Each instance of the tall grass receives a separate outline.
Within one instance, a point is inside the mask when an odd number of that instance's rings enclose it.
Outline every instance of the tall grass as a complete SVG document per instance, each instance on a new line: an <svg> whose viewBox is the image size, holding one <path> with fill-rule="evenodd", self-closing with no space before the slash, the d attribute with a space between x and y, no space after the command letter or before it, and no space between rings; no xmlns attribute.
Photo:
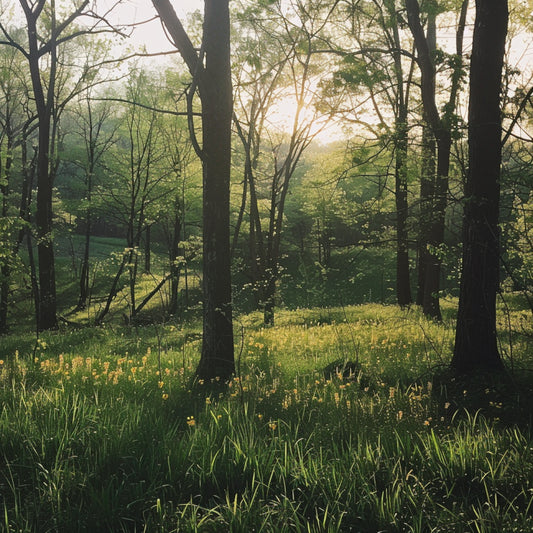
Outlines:
<svg viewBox="0 0 533 533"><path fill-rule="evenodd" d="M200 341L195 327L121 328L50 334L14 353L13 338L0 362L0 488L3 530L9 531L53 531L268 532L405 531L496 532L533 530L533 445L531 440L527 382L497 382L471 389L466 384L438 379L438 369L447 363L452 340L451 325L428 323L419 314L371 305L342 309L279 312L276 328L262 329L258 315L241 317L239 373L229 384L193 382ZM515 343L515 364L525 366L531 360L525 343Z"/></svg>

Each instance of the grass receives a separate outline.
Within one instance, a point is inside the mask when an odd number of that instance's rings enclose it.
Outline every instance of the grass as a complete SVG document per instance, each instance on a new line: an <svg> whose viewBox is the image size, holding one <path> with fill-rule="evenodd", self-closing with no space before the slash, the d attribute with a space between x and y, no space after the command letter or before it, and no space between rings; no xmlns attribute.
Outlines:
<svg viewBox="0 0 533 533"><path fill-rule="evenodd" d="M502 314L502 350L517 371L511 378L467 384L444 377L453 341L453 302L446 302L445 321L440 325L426 321L418 312L373 304L344 308L279 311L275 328L262 328L260 314L242 315L236 329L239 374L226 386L192 380L200 345L199 324L192 322L177 326L113 327L47 333L37 342L20 334L5 338L0 353L0 530L12 531L281 532L430 532L528 532L533 530L533 445L531 431L531 351L526 344L530 329L508 336L503 328L526 328L519 306Z"/></svg>

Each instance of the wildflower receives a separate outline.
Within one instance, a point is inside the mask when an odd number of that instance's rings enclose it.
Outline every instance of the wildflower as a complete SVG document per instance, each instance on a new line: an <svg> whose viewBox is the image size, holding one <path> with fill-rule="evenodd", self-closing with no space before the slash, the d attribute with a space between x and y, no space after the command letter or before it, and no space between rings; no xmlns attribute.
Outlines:
<svg viewBox="0 0 533 533"><path fill-rule="evenodd" d="M194 427L196 424L196 420L195 422L194 416L190 416L188 417L187 418L187 425L190 427Z"/></svg>
<svg viewBox="0 0 533 533"><path fill-rule="evenodd" d="M0 366L4 364L4 360L0 359Z"/></svg>
<svg viewBox="0 0 533 533"><path fill-rule="evenodd" d="M451 404L449 403L451 402L447 402L444 404L444 408L447 409L449 408Z"/></svg>
<svg viewBox="0 0 533 533"><path fill-rule="evenodd" d="M403 411L399 410L397 414L397 420L401 420L403 416Z"/></svg>
<svg viewBox="0 0 533 533"><path fill-rule="evenodd" d="M167 393L163 393L162 395L162 399L165 400L167 400L169 398L169 394Z"/></svg>
<svg viewBox="0 0 533 533"><path fill-rule="evenodd" d="M429 420L425 420L424 422L424 426L428 426L430 425L430 421Z"/></svg>
<svg viewBox="0 0 533 533"><path fill-rule="evenodd" d="M262 420L263 416L262 414L258 414L257 416L259 420Z"/></svg>
<svg viewBox="0 0 533 533"><path fill-rule="evenodd" d="M275 431L277 428L277 423L272 421L269 421L269 428L273 431Z"/></svg>
<svg viewBox="0 0 533 533"><path fill-rule="evenodd" d="M210 405L211 403L211 399L210 397L206 397L205 400L206 405Z"/></svg>
<svg viewBox="0 0 533 533"><path fill-rule="evenodd" d="M161 388L163 387L164 383L163 381L158 381L158 387Z"/></svg>

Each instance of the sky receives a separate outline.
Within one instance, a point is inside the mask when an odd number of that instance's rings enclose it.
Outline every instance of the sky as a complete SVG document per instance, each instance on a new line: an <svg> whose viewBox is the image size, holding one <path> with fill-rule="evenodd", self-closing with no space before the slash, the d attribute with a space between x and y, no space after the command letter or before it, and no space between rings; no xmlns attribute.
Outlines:
<svg viewBox="0 0 533 533"><path fill-rule="evenodd" d="M166 37L161 24L158 20L154 20L149 23L137 26L132 35L132 42L138 47L145 46L149 53L155 53L174 49ZM110 17L115 22L122 24L129 24L141 22L149 20L156 16L156 12L150 0L126 0L123 5L117 6ZM197 10L202 11L204 2L203 0L172 0L172 4L178 15L184 23L188 14ZM113 0L104 0L103 3L111 5L116 2Z"/></svg>

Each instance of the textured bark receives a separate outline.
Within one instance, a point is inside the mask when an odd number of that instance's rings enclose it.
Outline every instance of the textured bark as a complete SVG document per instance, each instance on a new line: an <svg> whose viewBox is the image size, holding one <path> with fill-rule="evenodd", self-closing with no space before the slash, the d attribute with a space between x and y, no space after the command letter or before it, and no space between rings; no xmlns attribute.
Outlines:
<svg viewBox="0 0 533 533"><path fill-rule="evenodd" d="M230 263L230 226L229 222L231 149L231 127L233 106L231 76L229 4L228 0L205 0L204 35L203 43L205 48L206 60L203 83L200 87L202 104L203 146L204 159L203 164L203 276L204 316L202 352L197 374L202 378L227 377L234 373L234 348L232 318Z"/></svg>
<svg viewBox="0 0 533 533"><path fill-rule="evenodd" d="M408 123L408 99L411 76L408 76L406 88L401 53L402 45L400 36L395 2L388 0L385 4L390 20L391 34L394 45L393 55L397 85L396 93L395 148L395 190L396 224L396 294L398 304L403 307L412 304L412 298L409 267L409 245L407 221L409 212L408 199L407 168L407 155L409 134Z"/></svg>
<svg viewBox="0 0 533 533"><path fill-rule="evenodd" d="M433 25L429 27L428 35L425 35L420 19L420 10L418 0L405 0L409 24L415 43L421 75L421 90L425 117L434 135L437 147L437 157L436 178L431 208L427 213L428 217L427 246L424 255L424 288L421 297L424 315L441 321L440 299L439 295L442 259L440 249L444 240L445 218L447 202L449 172L452 137L453 117L461 78L463 38L468 4L468 0L463 0L456 38L457 62L451 77L450 93L442 115L437 106L435 87L436 68L432 56ZM431 25L435 22L430 18Z"/></svg>
<svg viewBox="0 0 533 533"><path fill-rule="evenodd" d="M202 352L197 374L201 379L228 378L235 372L232 316L230 261L230 233L229 216L231 149L231 126L233 106L231 76L229 0L205 0L204 21L202 50L205 55L205 67L168 0L152 0L154 5L193 77L194 84L198 87L202 108L203 145L201 151L203 167L203 335Z"/></svg>
<svg viewBox="0 0 533 533"><path fill-rule="evenodd" d="M469 168L465 190L465 205L463 225L463 257L457 326L452 367L459 373L479 372L485 370L503 370L503 364L498 351L496 327L496 298L499 281L499 231L498 227L500 188L501 144L501 116L500 97L503 62L508 19L508 4L506 0L477 0L470 75L469 132Z"/></svg>
<svg viewBox="0 0 533 533"><path fill-rule="evenodd" d="M431 204L434 193L435 178L436 170L436 144L430 128L426 125L423 130L422 145L422 161L421 166L420 189L419 227L417 249L418 247L417 284L417 290L416 305L423 306L424 300L424 291L426 272L426 267L429 260L428 247L428 223L430 219L431 208Z"/></svg>

